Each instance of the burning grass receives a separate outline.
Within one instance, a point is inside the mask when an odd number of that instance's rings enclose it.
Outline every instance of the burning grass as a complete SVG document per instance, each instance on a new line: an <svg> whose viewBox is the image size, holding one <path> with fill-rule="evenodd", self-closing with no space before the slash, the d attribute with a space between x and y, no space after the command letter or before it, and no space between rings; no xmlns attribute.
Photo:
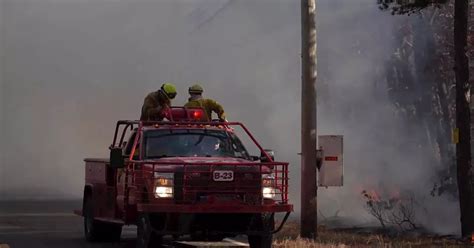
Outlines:
<svg viewBox="0 0 474 248"><path fill-rule="evenodd" d="M301 247L318 248L369 247L456 247L465 247L467 244L460 241L449 237L441 237L430 235L410 235L410 233L395 236L379 232L375 230L371 232L360 232L360 229L331 230L323 226L318 227L319 236L316 241L311 241L299 238L299 227L297 222L291 222L286 224L282 231L276 235L274 245L277 248L297 248Z"/></svg>
<svg viewBox="0 0 474 248"><path fill-rule="evenodd" d="M365 190L361 193L367 203L365 207L368 213L378 220L382 228L395 227L400 231L407 231L419 229L418 223L416 225L416 207L419 207L419 203L415 199L414 195L406 195L401 198L399 191L385 199L380 196L376 191L371 191Z"/></svg>
<svg viewBox="0 0 474 248"><path fill-rule="evenodd" d="M365 202L365 208L372 217L379 222L380 226L376 227L334 229L330 229L323 225L318 228L319 237L315 240L307 240L299 238L299 224L295 221L287 223L284 227L282 231L275 236L274 247L280 248L293 247L313 247L317 248L342 247L450 247L465 247L468 245L472 245L450 236L437 236L429 232L421 225L417 221L417 214L423 214L424 208L414 195L409 192L400 192L397 190L389 190L385 189L380 192L373 190L362 190L361 194Z"/></svg>

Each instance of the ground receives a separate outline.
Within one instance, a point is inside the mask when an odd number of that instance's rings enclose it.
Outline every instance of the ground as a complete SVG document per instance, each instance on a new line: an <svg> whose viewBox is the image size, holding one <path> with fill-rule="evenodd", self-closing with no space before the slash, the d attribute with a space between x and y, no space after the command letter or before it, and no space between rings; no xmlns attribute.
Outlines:
<svg viewBox="0 0 474 248"><path fill-rule="evenodd" d="M0 202L0 244L5 243L9 244L11 248L109 248L135 248L136 227L125 227L121 242L115 243L88 244L83 237L83 231L82 218L72 215L72 210L80 208L81 201L45 201L41 202ZM276 237L274 245L275 248L287 248L307 247L311 248L348 247L465 247L460 241L449 237L441 237L422 235L396 237L383 234L376 234L364 233L357 229L332 230L323 226L319 228L319 238L314 242L298 239L298 224L294 221L290 221Z"/></svg>
<svg viewBox="0 0 474 248"><path fill-rule="evenodd" d="M298 238L299 228L298 223L293 221L288 223L276 237L275 244L275 248L300 248L298 247L319 248L366 247L401 247L466 247L466 243L464 243L454 237L447 236L443 237L433 235L408 233L401 235L388 234L375 229L368 230L368 229L349 228L343 229L330 229L324 226L318 227L319 236L316 241L310 241Z"/></svg>

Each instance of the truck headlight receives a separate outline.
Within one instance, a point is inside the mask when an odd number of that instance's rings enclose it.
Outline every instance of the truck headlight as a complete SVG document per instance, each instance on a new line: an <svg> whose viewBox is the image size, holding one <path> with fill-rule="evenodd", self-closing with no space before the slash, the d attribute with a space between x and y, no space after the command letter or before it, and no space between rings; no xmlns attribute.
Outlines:
<svg viewBox="0 0 474 248"><path fill-rule="evenodd" d="M173 196L174 175L173 173L163 173L155 172L154 175L155 179L154 190L154 194L156 198L172 198Z"/></svg>
<svg viewBox="0 0 474 248"><path fill-rule="evenodd" d="M275 197L277 194L277 192L275 188L269 187L263 187L262 190L263 197L267 199L271 199L275 198Z"/></svg>
<svg viewBox="0 0 474 248"><path fill-rule="evenodd" d="M277 190L275 187L275 177L271 174L263 174L262 177L262 194L264 198L269 199L274 199L277 194Z"/></svg>
<svg viewBox="0 0 474 248"><path fill-rule="evenodd" d="M158 198L169 198L173 197L173 189L172 187L168 187L158 186L156 187L155 188L155 197Z"/></svg>

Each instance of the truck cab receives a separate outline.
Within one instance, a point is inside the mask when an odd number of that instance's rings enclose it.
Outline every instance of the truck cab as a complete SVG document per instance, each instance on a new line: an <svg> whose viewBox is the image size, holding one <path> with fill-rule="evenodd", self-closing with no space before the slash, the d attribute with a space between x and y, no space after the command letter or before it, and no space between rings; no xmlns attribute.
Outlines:
<svg viewBox="0 0 474 248"><path fill-rule="evenodd" d="M282 227L293 208L288 199L288 162L274 162L273 153L263 148L243 124L236 122L212 122L203 121L204 111L200 108L172 107L171 112L171 120L158 122L117 121L109 159L85 158L86 179L82 211L76 211L84 217L85 238L90 241L120 239L122 225L137 225L137 247L159 247L164 236L170 236L174 238L185 237L195 240L218 241L224 238L243 234L247 235L250 247L271 247L272 235ZM240 127L261 152L257 155L250 154L234 130ZM284 217L280 225L276 228L274 218L277 213L282 213Z"/></svg>

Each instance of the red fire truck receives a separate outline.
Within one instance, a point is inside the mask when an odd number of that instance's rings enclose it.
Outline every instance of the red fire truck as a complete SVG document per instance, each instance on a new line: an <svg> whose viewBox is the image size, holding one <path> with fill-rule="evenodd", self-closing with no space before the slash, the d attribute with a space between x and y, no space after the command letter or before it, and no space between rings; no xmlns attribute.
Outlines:
<svg viewBox="0 0 474 248"><path fill-rule="evenodd" d="M85 182L82 211L75 211L84 218L85 237L88 241L109 240L120 240L122 225L137 225L137 247L159 247L163 236L170 236L174 238L185 237L192 240L218 241L224 238L243 234L247 235L250 247L271 247L272 235L281 229L293 208L288 199L288 162L274 162L273 151L263 149L247 128L243 124L236 122L203 121L204 112L202 108L171 107L170 121L154 122L118 121L110 151L110 159L85 158ZM250 155L234 128L240 128L260 151L259 156ZM274 220L276 213L282 213L283 220L277 227Z"/></svg>

